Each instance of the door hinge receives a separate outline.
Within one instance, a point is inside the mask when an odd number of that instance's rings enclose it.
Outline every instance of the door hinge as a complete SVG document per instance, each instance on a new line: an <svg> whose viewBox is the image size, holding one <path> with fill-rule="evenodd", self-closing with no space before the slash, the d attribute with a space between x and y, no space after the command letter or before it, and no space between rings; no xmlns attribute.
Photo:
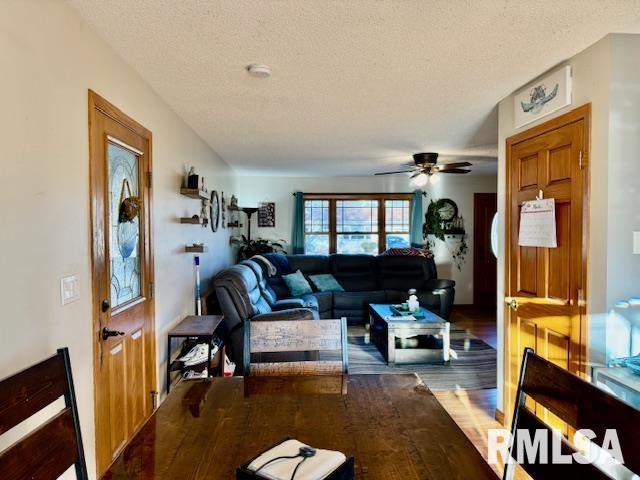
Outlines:
<svg viewBox="0 0 640 480"><path fill-rule="evenodd" d="M582 149L579 153L579 167L582 171L583 170L586 168L587 162L586 156L583 152Z"/></svg>
<svg viewBox="0 0 640 480"><path fill-rule="evenodd" d="M154 298L155 294L155 284L154 282L150 282L149 288L150 292L150 298Z"/></svg>
<svg viewBox="0 0 640 480"><path fill-rule="evenodd" d="M152 172L147 172L146 177L147 175L147 184L148 188L152 188Z"/></svg>
<svg viewBox="0 0 640 480"><path fill-rule="evenodd" d="M158 405L158 392L156 391L152 391L150 392L151 396L152 409L155 410L157 409Z"/></svg>

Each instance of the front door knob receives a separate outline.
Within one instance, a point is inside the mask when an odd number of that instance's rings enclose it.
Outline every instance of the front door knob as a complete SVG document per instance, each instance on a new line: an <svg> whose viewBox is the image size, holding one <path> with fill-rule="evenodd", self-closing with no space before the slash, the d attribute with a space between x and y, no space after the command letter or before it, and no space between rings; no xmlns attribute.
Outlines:
<svg viewBox="0 0 640 480"><path fill-rule="evenodd" d="M103 313L107 312L109 310L110 306L109 301L105 299L101 303L101 309Z"/></svg>
<svg viewBox="0 0 640 480"><path fill-rule="evenodd" d="M106 327L103 327L101 334L102 340L105 341L110 337L122 336L126 334L125 333L120 331L115 330L111 330Z"/></svg>

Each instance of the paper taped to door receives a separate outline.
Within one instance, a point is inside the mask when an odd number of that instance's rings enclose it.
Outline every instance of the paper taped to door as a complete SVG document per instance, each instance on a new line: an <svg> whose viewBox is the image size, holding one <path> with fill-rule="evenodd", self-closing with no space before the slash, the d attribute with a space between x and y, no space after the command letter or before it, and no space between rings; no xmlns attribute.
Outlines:
<svg viewBox="0 0 640 480"><path fill-rule="evenodd" d="M555 201L552 197L551 199L538 199L524 202L521 208L519 236L519 246L557 248L555 211Z"/></svg>

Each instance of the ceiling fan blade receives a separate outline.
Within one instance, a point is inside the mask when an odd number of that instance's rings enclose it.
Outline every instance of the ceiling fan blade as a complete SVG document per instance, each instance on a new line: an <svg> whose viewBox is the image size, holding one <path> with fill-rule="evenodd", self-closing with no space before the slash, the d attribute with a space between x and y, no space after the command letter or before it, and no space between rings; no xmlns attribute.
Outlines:
<svg viewBox="0 0 640 480"><path fill-rule="evenodd" d="M382 172L374 173L374 175L388 175L402 173L409 173L414 171L412 170L404 170L400 171Z"/></svg>
<svg viewBox="0 0 640 480"><path fill-rule="evenodd" d="M473 165L469 162L456 162L454 163L450 163L437 165L436 168L441 171L449 169L453 169L461 167L468 167Z"/></svg>
<svg viewBox="0 0 640 480"><path fill-rule="evenodd" d="M439 173L446 174L452 173L459 174L464 174L471 173L471 170L461 169L456 168L456 169L441 170L437 172Z"/></svg>

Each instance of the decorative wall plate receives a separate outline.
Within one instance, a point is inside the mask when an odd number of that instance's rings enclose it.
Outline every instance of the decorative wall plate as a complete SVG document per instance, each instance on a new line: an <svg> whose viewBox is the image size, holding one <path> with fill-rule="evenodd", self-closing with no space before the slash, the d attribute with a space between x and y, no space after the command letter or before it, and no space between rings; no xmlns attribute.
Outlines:
<svg viewBox="0 0 640 480"><path fill-rule="evenodd" d="M219 199L217 191L213 190L211 194L210 205L209 204L210 212L210 223L212 231L215 232L217 231L219 224L220 214L220 210Z"/></svg>

